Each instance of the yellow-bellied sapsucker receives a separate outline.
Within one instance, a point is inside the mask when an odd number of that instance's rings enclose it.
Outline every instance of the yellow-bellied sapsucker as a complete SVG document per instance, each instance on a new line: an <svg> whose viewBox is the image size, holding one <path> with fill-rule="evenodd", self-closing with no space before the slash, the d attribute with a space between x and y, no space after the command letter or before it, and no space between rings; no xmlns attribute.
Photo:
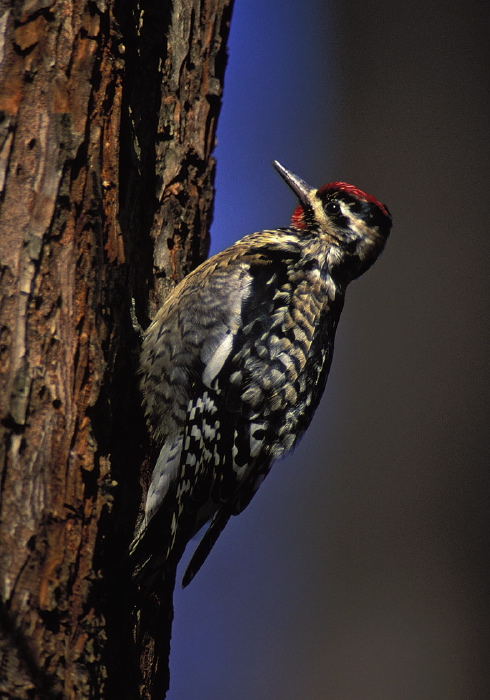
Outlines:
<svg viewBox="0 0 490 700"><path fill-rule="evenodd" d="M144 518L131 547L137 579L144 589L168 570L174 571L189 539L211 518L211 522L184 575L183 585L187 585L203 563L231 515L239 514L248 504L272 466L272 462L293 448L308 426L324 390L332 358L335 334L348 283L366 271L383 250L393 222L387 207L355 187L338 181L315 190L275 161L275 167L300 200L288 227L251 234L200 265L175 288L144 335L141 359L141 385L146 415L161 448L147 497Z"/></svg>

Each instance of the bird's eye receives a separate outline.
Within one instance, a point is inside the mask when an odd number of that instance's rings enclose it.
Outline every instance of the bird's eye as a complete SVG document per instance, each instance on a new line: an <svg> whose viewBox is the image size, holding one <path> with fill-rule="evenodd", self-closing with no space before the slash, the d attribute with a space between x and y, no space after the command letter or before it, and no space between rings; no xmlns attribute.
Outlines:
<svg viewBox="0 0 490 700"><path fill-rule="evenodd" d="M341 210L340 204L336 201L330 201L325 205L325 209L328 214L333 215L339 214Z"/></svg>

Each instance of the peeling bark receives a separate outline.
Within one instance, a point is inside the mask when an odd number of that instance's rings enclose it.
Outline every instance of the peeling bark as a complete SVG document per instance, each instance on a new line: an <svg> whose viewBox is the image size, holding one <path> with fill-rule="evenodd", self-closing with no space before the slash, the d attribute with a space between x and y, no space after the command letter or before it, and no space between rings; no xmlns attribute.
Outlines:
<svg viewBox="0 0 490 700"><path fill-rule="evenodd" d="M137 697L140 680L136 662L126 669L127 694L121 695L115 677L129 627L121 566L141 501L137 472L150 448L140 413L135 374L138 345L130 320L131 297L135 296L139 319L149 319L175 281L206 257L215 163L211 157L220 102L231 0L177 0L173 4L147 0L134 7L130 1L18 0L0 9L0 605L1 656L0 693L5 698L72 698Z"/></svg>

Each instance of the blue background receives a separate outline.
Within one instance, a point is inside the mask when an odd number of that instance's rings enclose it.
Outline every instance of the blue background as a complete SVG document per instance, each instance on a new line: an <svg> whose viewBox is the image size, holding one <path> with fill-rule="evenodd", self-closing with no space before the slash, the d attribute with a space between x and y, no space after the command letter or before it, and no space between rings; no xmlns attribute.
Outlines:
<svg viewBox="0 0 490 700"><path fill-rule="evenodd" d="M296 201L269 163L275 158L312 184L345 179L388 204L396 222L385 254L372 270L350 288L338 335L332 371L323 402L306 437L294 454L276 465L247 510L228 525L196 580L185 590L176 592L169 700L377 700L490 698L484 650L490 615L485 570L488 563L488 245L488 7L487 3L319 1L236 0L231 29L223 107L218 132L215 216L212 231L212 253L253 231L287 224Z"/></svg>

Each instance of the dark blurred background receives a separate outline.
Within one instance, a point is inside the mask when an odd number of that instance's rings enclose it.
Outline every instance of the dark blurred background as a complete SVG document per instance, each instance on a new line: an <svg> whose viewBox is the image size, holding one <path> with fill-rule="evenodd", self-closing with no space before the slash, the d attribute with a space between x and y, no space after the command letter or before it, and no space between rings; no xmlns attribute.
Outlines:
<svg viewBox="0 0 490 700"><path fill-rule="evenodd" d="M212 253L255 230L286 225L296 201L269 163L274 157L312 184L345 179L387 203L395 219L387 250L372 270L350 287L338 334L332 371L323 402L306 437L292 456L276 464L247 511L230 523L194 583L176 595L170 700L483 700L490 697L488 549L489 509L488 373L489 167L489 2L313 0L236 0L229 45L229 60L219 132L217 188Z"/></svg>

